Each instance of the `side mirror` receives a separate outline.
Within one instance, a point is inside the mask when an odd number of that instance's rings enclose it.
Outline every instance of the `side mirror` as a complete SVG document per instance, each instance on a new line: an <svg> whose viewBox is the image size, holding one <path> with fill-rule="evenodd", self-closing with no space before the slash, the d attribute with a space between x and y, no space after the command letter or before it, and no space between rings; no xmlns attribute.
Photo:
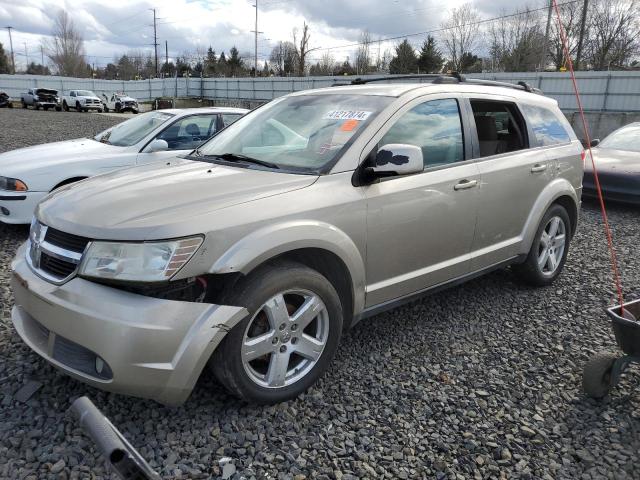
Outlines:
<svg viewBox="0 0 640 480"><path fill-rule="evenodd" d="M595 147L600 144L600 139L595 138L597 139L591 139L590 147Z"/></svg>
<svg viewBox="0 0 640 480"><path fill-rule="evenodd" d="M150 153L169 150L168 142L162 139L155 139L149 143L145 150L146 153Z"/></svg>
<svg viewBox="0 0 640 480"><path fill-rule="evenodd" d="M405 144L386 144L377 151L374 161L374 165L370 167L373 173L377 176L404 175L422 172L424 168L424 163L422 149L416 146Z"/></svg>

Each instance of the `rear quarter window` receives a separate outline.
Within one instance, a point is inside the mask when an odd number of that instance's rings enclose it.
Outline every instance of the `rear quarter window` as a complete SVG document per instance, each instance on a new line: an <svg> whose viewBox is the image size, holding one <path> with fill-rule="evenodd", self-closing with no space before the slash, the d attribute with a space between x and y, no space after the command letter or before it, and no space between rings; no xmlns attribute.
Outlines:
<svg viewBox="0 0 640 480"><path fill-rule="evenodd" d="M562 144L571 142L571 136L568 130L568 124L564 117L560 117L561 113L545 107L529 105L524 104L522 108L525 114L526 119L534 133L534 137L538 146L546 146Z"/></svg>

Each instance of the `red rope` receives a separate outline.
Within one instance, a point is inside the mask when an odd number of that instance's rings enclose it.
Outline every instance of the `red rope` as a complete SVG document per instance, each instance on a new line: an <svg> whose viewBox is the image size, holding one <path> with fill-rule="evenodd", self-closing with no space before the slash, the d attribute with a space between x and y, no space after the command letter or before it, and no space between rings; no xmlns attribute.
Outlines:
<svg viewBox="0 0 640 480"><path fill-rule="evenodd" d="M558 5L556 0L552 0L554 9L556 13L558 26L562 40L564 53L568 62L570 74L572 81L583 126L583 130L586 138L587 146L590 158L599 202L604 223L609 252L610 252L612 269L616 288L620 305L620 313L624 314L624 309L623 305L624 301L617 259L606 209L598 174L592 152L591 147L591 140L579 92L571 58L569 51L567 37L561 19Z"/></svg>

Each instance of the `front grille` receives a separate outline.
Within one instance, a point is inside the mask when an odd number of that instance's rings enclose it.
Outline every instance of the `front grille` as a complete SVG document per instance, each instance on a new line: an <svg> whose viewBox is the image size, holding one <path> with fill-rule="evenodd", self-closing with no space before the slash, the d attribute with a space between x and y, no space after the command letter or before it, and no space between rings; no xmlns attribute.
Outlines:
<svg viewBox="0 0 640 480"><path fill-rule="evenodd" d="M45 272L59 278L66 278L74 272L76 268L76 264L56 258L42 251L40 259L40 268Z"/></svg>
<svg viewBox="0 0 640 480"><path fill-rule="evenodd" d="M82 253L89 241L89 239L75 235L66 233L49 227L45 237L45 241L59 247L76 252Z"/></svg>
<svg viewBox="0 0 640 480"><path fill-rule="evenodd" d="M29 237L29 246L26 258L32 269L43 278L54 283L61 283L72 277L81 261L82 255L90 240L86 238L56 230L38 222L33 222Z"/></svg>

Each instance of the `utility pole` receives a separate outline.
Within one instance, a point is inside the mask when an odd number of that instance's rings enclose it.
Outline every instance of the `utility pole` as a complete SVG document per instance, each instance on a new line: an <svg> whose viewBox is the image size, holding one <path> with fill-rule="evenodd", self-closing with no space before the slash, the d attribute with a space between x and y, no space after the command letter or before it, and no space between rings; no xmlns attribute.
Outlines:
<svg viewBox="0 0 640 480"><path fill-rule="evenodd" d="M576 70L582 69L581 68L582 52L583 44L587 13L588 4L588 0L584 0L582 13L581 17L581 21L577 49L575 66Z"/></svg>
<svg viewBox="0 0 640 480"><path fill-rule="evenodd" d="M11 57L13 74L15 75L16 72L15 67L15 60L13 48L11 31L13 27L9 26L5 27L7 28L9 35L10 43Z"/></svg>
<svg viewBox="0 0 640 480"><path fill-rule="evenodd" d="M157 78L158 76L158 53L157 46L158 48L157 37L157 30L156 13L156 9L154 8L150 10L154 11L153 12L153 20L154 36L154 40L155 62L155 74Z"/></svg>
<svg viewBox="0 0 640 480"><path fill-rule="evenodd" d="M41 63L43 67L45 67L44 58L44 49L42 45L40 46L41 54Z"/></svg>
<svg viewBox="0 0 640 480"><path fill-rule="evenodd" d="M540 63L540 71L544 71L547 63L547 56L549 48L549 43L550 31L552 12L552 0L549 0L548 12L545 33L543 48Z"/></svg>
<svg viewBox="0 0 640 480"><path fill-rule="evenodd" d="M25 42L23 42L25 55L25 60L26 64L25 69L25 73L28 68L29 64L29 60L27 47L27 43Z"/></svg>
<svg viewBox="0 0 640 480"><path fill-rule="evenodd" d="M165 67L168 72L168 42L169 41L165 40Z"/></svg>
<svg viewBox="0 0 640 480"><path fill-rule="evenodd" d="M258 64L257 63L258 40L258 0L255 0L255 32L254 30L255 35L255 39L254 60L255 67L254 72L254 77L257 77Z"/></svg>

